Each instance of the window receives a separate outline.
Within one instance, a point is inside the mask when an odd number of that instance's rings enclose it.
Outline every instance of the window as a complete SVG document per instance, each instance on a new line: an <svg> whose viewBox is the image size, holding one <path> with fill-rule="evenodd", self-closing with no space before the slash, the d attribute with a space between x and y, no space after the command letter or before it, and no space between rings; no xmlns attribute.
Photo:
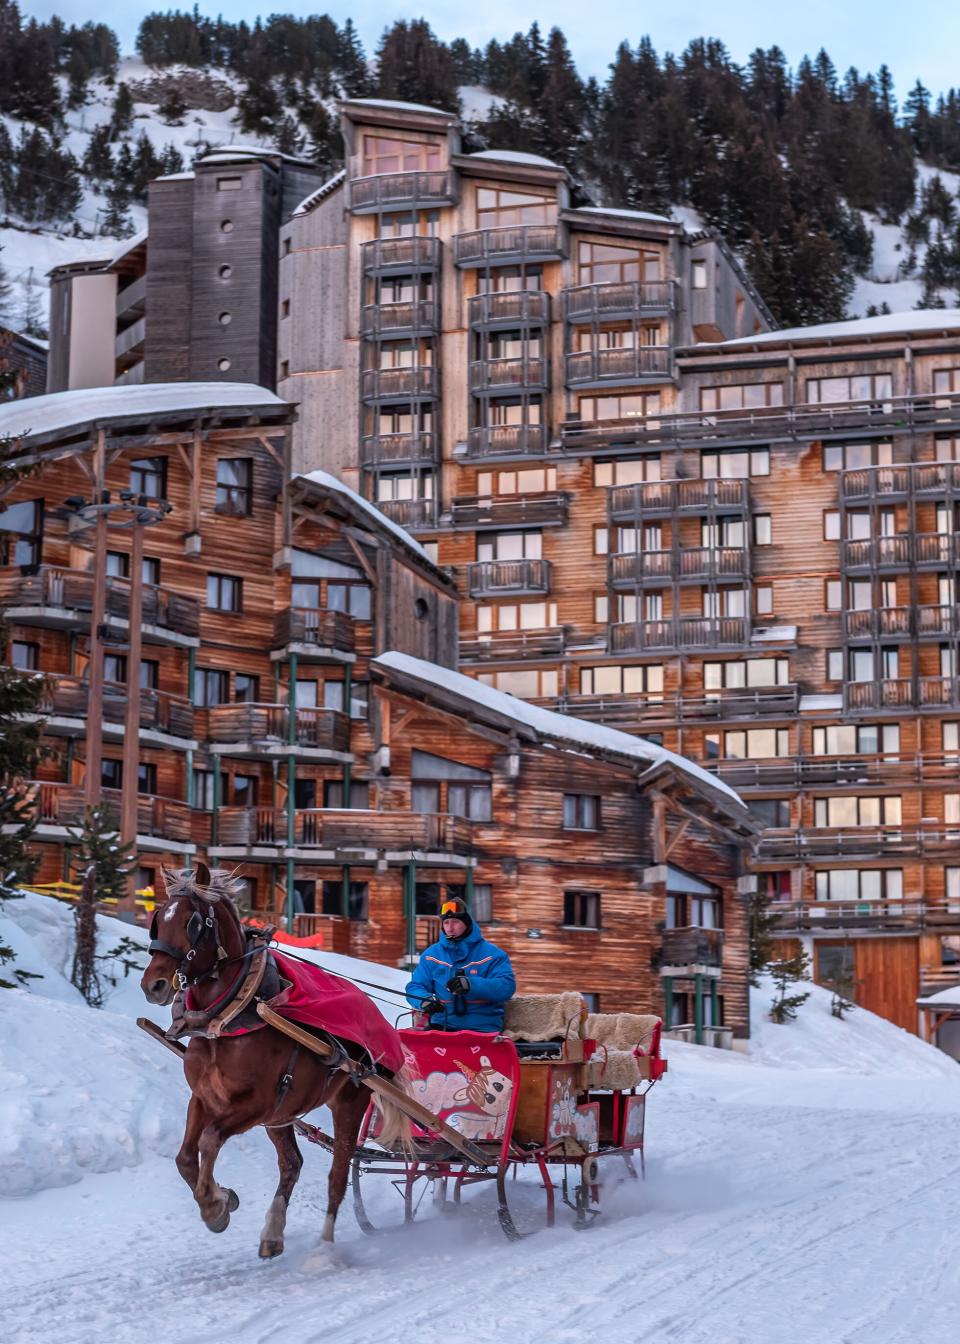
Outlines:
<svg viewBox="0 0 960 1344"><path fill-rule="evenodd" d="M659 481L661 477L661 460L658 454L646 457L631 459L615 459L611 461L594 461L594 486L601 487L628 485L649 481Z"/></svg>
<svg viewBox="0 0 960 1344"><path fill-rule="evenodd" d="M666 912L665 927L669 929L694 927L701 928L722 928L722 904L718 897L696 895L692 893L671 893L666 896Z"/></svg>
<svg viewBox="0 0 960 1344"><path fill-rule="evenodd" d="M757 889L770 900L783 901L790 901L792 897L792 879L790 869L780 871L756 873Z"/></svg>
<svg viewBox="0 0 960 1344"><path fill-rule="evenodd" d="M892 443L867 443L865 444L828 444L823 446L823 468L827 471L862 469L892 464Z"/></svg>
<svg viewBox="0 0 960 1344"><path fill-rule="evenodd" d="M538 531L491 533L477 539L477 558L478 562L491 561L505 561L525 559L538 559L542 557L542 533Z"/></svg>
<svg viewBox="0 0 960 1344"><path fill-rule="evenodd" d="M139 495L142 494L152 499L160 499L166 497L167 458L163 456L132 460L130 464L130 490Z"/></svg>
<svg viewBox="0 0 960 1344"><path fill-rule="evenodd" d="M873 755L898 753L900 749L900 730L898 724L867 725L837 724L839 725L814 726L812 736L813 754L819 756L841 756L863 754Z"/></svg>
<svg viewBox="0 0 960 1344"><path fill-rule="evenodd" d="M118 789L122 787L122 760L104 758L101 762L101 784L102 788Z"/></svg>
<svg viewBox="0 0 960 1344"><path fill-rule="evenodd" d="M938 393L953 393L960 392L960 369L956 368L949 369L938 369L933 371L933 392Z"/></svg>
<svg viewBox="0 0 960 1344"><path fill-rule="evenodd" d="M487 821L491 820L492 790L490 773L465 764L414 749L412 755L411 773L412 781L412 810L435 813L442 811L442 785L446 785L446 811L473 821Z"/></svg>
<svg viewBox="0 0 960 1344"><path fill-rule="evenodd" d="M433 498L433 475L429 471L422 474L406 472L383 472L376 477L376 501L380 503L409 500L429 500Z"/></svg>
<svg viewBox="0 0 960 1344"><path fill-rule="evenodd" d="M344 800L344 789L342 780L325 780L323 786L323 804L324 808L339 809L366 810L369 806L369 781L352 779L346 804Z"/></svg>
<svg viewBox="0 0 960 1344"><path fill-rule="evenodd" d="M811 403L827 404L854 401L880 401L893 397L893 379L890 373L877 373L858 375L807 379L807 400Z"/></svg>
<svg viewBox="0 0 960 1344"><path fill-rule="evenodd" d="M323 682L323 708L332 709L342 713L344 709L344 681L330 678L325 678Z"/></svg>
<svg viewBox="0 0 960 1344"><path fill-rule="evenodd" d="M600 594L594 594L594 621L597 623L606 623L609 618L609 600L607 594L604 593Z"/></svg>
<svg viewBox="0 0 960 1344"><path fill-rule="evenodd" d="M352 921L366 921L368 917L368 882L349 881L346 885L345 894L343 880L329 879L322 882L322 913L329 915L344 915ZM344 898L346 893L346 910L344 908Z"/></svg>
<svg viewBox="0 0 960 1344"><path fill-rule="evenodd" d="M824 589L824 600L825 610L829 611L834 610L840 610L842 606L842 582L838 579L825 580Z"/></svg>
<svg viewBox="0 0 960 1344"><path fill-rule="evenodd" d="M701 452L701 474L706 479L745 479L752 476L765 476L770 474L770 454L769 449L752 450L706 451Z"/></svg>
<svg viewBox="0 0 960 1344"><path fill-rule="evenodd" d="M703 664L704 686L707 699L713 698L710 693L725 689L757 688L789 685L789 662L787 658L751 658L737 661L719 662L707 662Z"/></svg>
<svg viewBox="0 0 960 1344"><path fill-rule="evenodd" d="M778 407L783 405L783 383L766 382L700 388L700 410L707 412L740 409L751 409L763 407Z"/></svg>
<svg viewBox="0 0 960 1344"><path fill-rule="evenodd" d="M411 141L381 135L365 134L363 138L363 176L370 176L380 174L438 170L442 167L441 148L438 142Z"/></svg>
<svg viewBox="0 0 960 1344"><path fill-rule="evenodd" d="M220 231L225 234L231 234L234 230L234 222L229 218L221 221L220 226Z"/></svg>
<svg viewBox="0 0 960 1344"><path fill-rule="evenodd" d="M947 825L955 825L960 824L960 793L950 793L944 795L944 820Z"/></svg>
<svg viewBox="0 0 960 1344"><path fill-rule="evenodd" d="M550 601L530 601L526 602L482 605L477 607L477 631L480 636L506 632L551 629L557 626L557 603Z"/></svg>
<svg viewBox="0 0 960 1344"><path fill-rule="evenodd" d="M840 514L838 510L828 510L823 512L823 538L826 540L839 540L841 535Z"/></svg>
<svg viewBox="0 0 960 1344"><path fill-rule="evenodd" d="M600 829L600 796L588 794L563 794L563 829L595 831Z"/></svg>
<svg viewBox="0 0 960 1344"><path fill-rule="evenodd" d="M297 708L317 708L319 703L318 694L318 682L314 679L308 679L298 678L295 684L294 693L295 704Z"/></svg>
<svg viewBox="0 0 960 1344"><path fill-rule="evenodd" d="M207 707L229 703L229 672L216 669L205 669L197 668L194 680L194 698L193 702L196 707Z"/></svg>
<svg viewBox="0 0 960 1344"><path fill-rule="evenodd" d="M594 526L594 555L604 555L608 554L609 548L609 531L607 527L603 526Z"/></svg>
<svg viewBox="0 0 960 1344"><path fill-rule="evenodd" d="M753 519L753 541L755 545L772 545L772 516L768 514L754 514Z"/></svg>
<svg viewBox="0 0 960 1344"><path fill-rule="evenodd" d="M948 912L952 914L960 913L960 867L946 867L944 871L945 883L945 893L948 903Z"/></svg>
<svg viewBox="0 0 960 1344"><path fill-rule="evenodd" d="M756 615L761 616L771 615L774 609L773 590L773 583L757 583L754 587L754 611Z"/></svg>
<svg viewBox="0 0 960 1344"><path fill-rule="evenodd" d="M122 578L127 579L129 575L130 558L127 553L108 551L106 555L106 573L108 577Z"/></svg>
<svg viewBox="0 0 960 1344"><path fill-rule="evenodd" d="M662 665L647 664L638 666L604 665L582 668L580 675L580 692L586 695L640 694L661 697L663 692L664 672Z"/></svg>
<svg viewBox="0 0 960 1344"><path fill-rule="evenodd" d="M157 790L157 766L153 763L139 763L138 768L138 790L139 794L155 795Z"/></svg>
<svg viewBox="0 0 960 1344"><path fill-rule="evenodd" d="M369 684L367 682L351 681L350 718L356 720L365 720L368 716Z"/></svg>
<svg viewBox="0 0 960 1344"><path fill-rule="evenodd" d="M234 805L248 807L256 806L258 795L258 779L254 776L248 776L236 774L232 780L232 796Z"/></svg>
<svg viewBox="0 0 960 1344"><path fill-rule="evenodd" d="M702 259L694 259L691 264L691 285L694 290L704 290L708 288L708 278L707 261Z"/></svg>
<svg viewBox="0 0 960 1344"><path fill-rule="evenodd" d="M942 732L942 748L945 753L956 753L960 752L960 723L956 722L945 722L941 724Z"/></svg>
<svg viewBox="0 0 960 1344"><path fill-rule="evenodd" d="M898 869L830 869L817 871L815 878L816 900L821 901L868 901L884 899L892 901L901 901L903 893L903 872Z"/></svg>
<svg viewBox="0 0 960 1344"><path fill-rule="evenodd" d="M367 584L331 582L327 583L327 609L334 611L343 611L360 620L371 620L372 590Z"/></svg>
<svg viewBox="0 0 960 1344"><path fill-rule="evenodd" d="M216 513L234 516L247 516L251 513L252 499L252 458L222 458L217 460L216 477Z"/></svg>
<svg viewBox="0 0 960 1344"><path fill-rule="evenodd" d="M935 441L935 457L937 462L951 462L960 461L960 438L938 437Z"/></svg>
<svg viewBox="0 0 960 1344"><path fill-rule="evenodd" d="M661 408L660 392L654 391L619 395L598 395L580 397L578 404L579 419L586 422L621 421L659 415Z"/></svg>
<svg viewBox="0 0 960 1344"><path fill-rule="evenodd" d="M127 680L127 659L125 655L104 653L103 660L103 675L105 682L117 685L125 685Z"/></svg>
<svg viewBox="0 0 960 1344"><path fill-rule="evenodd" d="M207 577L207 605L208 609L226 612L240 612L242 608L242 580L237 577L210 572Z"/></svg>
<svg viewBox="0 0 960 1344"><path fill-rule="evenodd" d="M313 778L295 778L293 782L293 805L296 810L314 810L317 805L317 780Z"/></svg>
<svg viewBox="0 0 960 1344"><path fill-rule="evenodd" d="M570 890L564 892L563 925L570 927L600 929L600 893L595 891Z"/></svg>
<svg viewBox="0 0 960 1344"><path fill-rule="evenodd" d="M237 191L242 189L242 176L226 176L217 178L217 191Z"/></svg>
<svg viewBox="0 0 960 1344"><path fill-rule="evenodd" d="M832 984L848 984L855 977L856 949L851 943L839 946L817 946L817 981L829 987Z"/></svg>
<svg viewBox="0 0 960 1344"><path fill-rule="evenodd" d="M486 425L492 428L528 425L538 427L541 423L541 396L531 396L527 397L513 396L498 399L487 403Z"/></svg>
<svg viewBox="0 0 960 1344"><path fill-rule="evenodd" d="M155 894L155 869L141 866L137 868L136 881L136 891L138 895Z"/></svg>
<svg viewBox="0 0 960 1344"><path fill-rule="evenodd" d="M0 504L0 560L5 565L15 565L23 567L32 567L40 564L42 543L44 502L41 498L12 504L4 508Z"/></svg>
<svg viewBox="0 0 960 1344"><path fill-rule="evenodd" d="M605 243L580 241L578 251L579 279L581 284L618 283L633 281L658 281L662 274L660 252Z"/></svg>
<svg viewBox="0 0 960 1344"><path fill-rule="evenodd" d="M256 703L259 699L259 677L255 675L237 673L234 682L234 703Z"/></svg>
<svg viewBox="0 0 960 1344"><path fill-rule="evenodd" d="M826 674L827 680L836 681L842 681L844 678L844 663L843 650L839 649L830 649L826 651Z"/></svg>
<svg viewBox="0 0 960 1344"><path fill-rule="evenodd" d="M525 669L521 670L481 673L477 679L481 684L490 686L521 699L554 698L559 694L559 672L555 669Z"/></svg>
<svg viewBox="0 0 960 1344"><path fill-rule="evenodd" d="M295 913L301 913L312 914L316 913L316 879L294 879L293 886L293 908Z"/></svg>
<svg viewBox="0 0 960 1344"><path fill-rule="evenodd" d="M747 613L748 591L740 587L724 586L712 591L708 589L701 590L701 606L703 616L716 618L727 617L744 617Z"/></svg>
<svg viewBox="0 0 960 1344"><path fill-rule="evenodd" d="M542 224L552 223L557 217L557 198L505 189L487 188L477 188L477 228L483 229L513 225Z"/></svg>
<svg viewBox="0 0 960 1344"><path fill-rule="evenodd" d="M556 467L478 473L476 486L478 496L491 498L494 494L503 495L538 493L557 490Z"/></svg>
<svg viewBox="0 0 960 1344"><path fill-rule="evenodd" d="M479 272L477 276L477 294L531 291L540 291L542 287L542 268L538 265L497 267L489 273Z"/></svg>
<svg viewBox="0 0 960 1344"><path fill-rule="evenodd" d="M701 546L709 548L724 547L744 547L746 540L744 520L734 515L722 515L714 521L701 520Z"/></svg>
<svg viewBox="0 0 960 1344"><path fill-rule="evenodd" d="M710 755L718 755L721 742L723 746L723 755L729 759L767 759L785 756L789 753L789 730L785 728L758 728L746 730L729 730L723 733L710 733L705 735L705 742L714 748Z"/></svg>
<svg viewBox="0 0 960 1344"><path fill-rule="evenodd" d="M814 802L814 826L835 828L865 826L900 825L902 816L901 799L897 796L840 796L827 798L817 798Z"/></svg>
<svg viewBox="0 0 960 1344"><path fill-rule="evenodd" d="M36 642L11 641L10 663L14 668L24 671L36 671L39 667L39 646Z"/></svg>
<svg viewBox="0 0 960 1344"><path fill-rule="evenodd" d="M447 809L451 814L476 822L484 822L492 820L492 792L490 784L470 784L449 782L448 787L448 796Z"/></svg>

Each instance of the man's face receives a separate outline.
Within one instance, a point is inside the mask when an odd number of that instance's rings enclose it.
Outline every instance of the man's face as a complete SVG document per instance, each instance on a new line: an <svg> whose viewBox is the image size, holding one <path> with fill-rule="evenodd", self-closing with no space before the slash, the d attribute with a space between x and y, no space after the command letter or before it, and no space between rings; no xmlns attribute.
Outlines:
<svg viewBox="0 0 960 1344"><path fill-rule="evenodd" d="M464 921L458 917L454 916L447 916L442 921L442 928L448 937L455 939L464 934L466 930L466 925Z"/></svg>

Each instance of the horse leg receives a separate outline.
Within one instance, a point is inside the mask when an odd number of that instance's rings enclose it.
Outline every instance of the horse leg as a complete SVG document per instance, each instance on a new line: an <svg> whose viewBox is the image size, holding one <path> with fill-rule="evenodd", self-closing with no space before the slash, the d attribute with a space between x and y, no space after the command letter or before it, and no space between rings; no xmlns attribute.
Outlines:
<svg viewBox="0 0 960 1344"><path fill-rule="evenodd" d="M199 1161L198 1144L200 1136L208 1121L208 1117L198 1098L193 1094L188 1106L186 1126L182 1143L175 1160L178 1171L194 1193L199 1179Z"/></svg>
<svg viewBox="0 0 960 1344"><path fill-rule="evenodd" d="M268 1210L267 1217L261 1233L259 1256L265 1259L280 1255L284 1248L284 1234L287 1210L290 1198L299 1176L303 1161L292 1126L287 1125L280 1127L267 1127L266 1131L277 1152L280 1175L279 1183L274 1197Z"/></svg>
<svg viewBox="0 0 960 1344"><path fill-rule="evenodd" d="M334 1152L328 1182L328 1206L323 1228L322 1241L333 1243L335 1220L346 1190L350 1163L356 1148L360 1127L370 1099L370 1093L364 1088L348 1084L330 1107L334 1120Z"/></svg>
<svg viewBox="0 0 960 1344"><path fill-rule="evenodd" d="M211 1121L204 1127L199 1140L200 1174L194 1193L204 1221L211 1231L219 1233L225 1230L229 1223L230 1213L238 1207L239 1201L234 1191L219 1186L213 1176L214 1165L221 1148L231 1133L239 1132L244 1126L231 1126L228 1134L218 1121Z"/></svg>

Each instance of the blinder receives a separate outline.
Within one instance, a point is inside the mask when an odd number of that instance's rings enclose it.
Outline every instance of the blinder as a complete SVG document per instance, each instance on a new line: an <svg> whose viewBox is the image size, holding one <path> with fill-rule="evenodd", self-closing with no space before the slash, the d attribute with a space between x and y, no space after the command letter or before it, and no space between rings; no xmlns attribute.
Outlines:
<svg viewBox="0 0 960 1344"><path fill-rule="evenodd" d="M219 949L219 939L215 915L212 907L208 907L208 913L206 917L199 911L193 911L185 929L190 945L186 952L174 947L159 937L158 911L154 912L150 927L150 940L148 951L152 954L159 952L166 954L178 963L185 961L192 961L196 954L197 947L204 935L206 929L212 929Z"/></svg>

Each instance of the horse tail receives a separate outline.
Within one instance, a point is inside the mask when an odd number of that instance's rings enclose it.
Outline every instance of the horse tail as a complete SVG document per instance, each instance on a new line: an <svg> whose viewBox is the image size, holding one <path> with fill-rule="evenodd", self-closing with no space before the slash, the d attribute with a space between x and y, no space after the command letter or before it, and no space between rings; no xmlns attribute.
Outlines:
<svg viewBox="0 0 960 1344"><path fill-rule="evenodd" d="M381 1125L377 1140L385 1148L400 1148L407 1157L412 1157L414 1151L411 1119L396 1105L380 1095L377 1099L377 1105L381 1118ZM411 1072L405 1063L392 1077L391 1082L405 1093L409 1094L410 1090Z"/></svg>

